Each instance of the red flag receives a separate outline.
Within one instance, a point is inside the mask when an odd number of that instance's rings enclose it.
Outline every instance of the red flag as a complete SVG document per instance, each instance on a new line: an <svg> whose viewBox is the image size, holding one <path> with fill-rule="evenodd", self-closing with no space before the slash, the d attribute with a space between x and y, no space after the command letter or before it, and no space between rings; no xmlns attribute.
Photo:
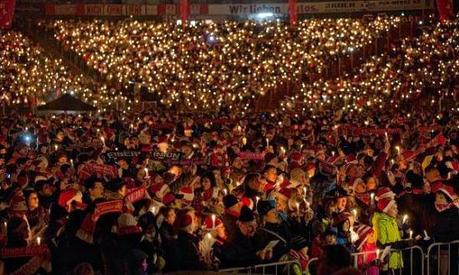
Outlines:
<svg viewBox="0 0 459 275"><path fill-rule="evenodd" d="M289 0L288 5L289 10L290 24L292 25L296 25L297 21L297 13L296 0Z"/></svg>
<svg viewBox="0 0 459 275"><path fill-rule="evenodd" d="M188 0L180 0L180 16L183 23L187 22L188 18L189 18L190 8Z"/></svg>
<svg viewBox="0 0 459 275"><path fill-rule="evenodd" d="M453 5L452 1L450 0L437 0L437 7L439 15L441 21L447 20L453 17L454 16Z"/></svg>
<svg viewBox="0 0 459 275"><path fill-rule="evenodd" d="M14 15L16 0L0 0L0 28L10 28Z"/></svg>

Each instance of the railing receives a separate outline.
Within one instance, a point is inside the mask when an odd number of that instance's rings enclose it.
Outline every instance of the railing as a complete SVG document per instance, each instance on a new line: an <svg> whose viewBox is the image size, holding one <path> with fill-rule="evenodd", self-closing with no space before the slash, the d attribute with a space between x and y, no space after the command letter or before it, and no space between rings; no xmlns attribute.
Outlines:
<svg viewBox="0 0 459 275"><path fill-rule="evenodd" d="M299 265L298 261L293 260L291 261L284 261L265 264L261 264L247 267L242 267L223 269L219 270L220 273L249 274L255 273L264 275L265 274L290 274L290 268L295 264ZM283 267L280 273L279 268L283 266ZM260 272L261 269L261 274Z"/></svg>
<svg viewBox="0 0 459 275"><path fill-rule="evenodd" d="M447 243L434 243L429 246L427 250L427 275L455 275L459 274L459 240Z"/></svg>

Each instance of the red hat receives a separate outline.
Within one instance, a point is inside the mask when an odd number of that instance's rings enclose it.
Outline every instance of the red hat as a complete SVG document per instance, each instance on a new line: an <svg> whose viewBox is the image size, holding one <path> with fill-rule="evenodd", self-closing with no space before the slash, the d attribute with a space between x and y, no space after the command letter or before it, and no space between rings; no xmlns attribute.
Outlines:
<svg viewBox="0 0 459 275"><path fill-rule="evenodd" d="M169 205L173 203L175 199L175 197L173 193L167 193L167 195L166 193L162 199L162 201L165 205Z"/></svg>
<svg viewBox="0 0 459 275"><path fill-rule="evenodd" d="M64 208L67 209L69 209L69 207L73 201L74 201L82 205L82 193L79 191L72 188L71 188L64 191L59 195L58 204L59 205Z"/></svg>
<svg viewBox="0 0 459 275"><path fill-rule="evenodd" d="M381 199L377 202L377 206L380 211L384 213L388 213L387 212L392 206L396 204L395 200L385 198L387 199Z"/></svg>
<svg viewBox="0 0 459 275"><path fill-rule="evenodd" d="M444 193L447 197L453 201L457 199L458 197L456 193L455 192L453 187L442 183L443 182L435 182L437 183L433 184L432 189L431 189L433 193L440 192Z"/></svg>
<svg viewBox="0 0 459 275"><path fill-rule="evenodd" d="M253 210L254 206L254 204L253 200L247 197L243 197L241 200L242 205L246 206L251 209Z"/></svg>
<svg viewBox="0 0 459 275"><path fill-rule="evenodd" d="M28 210L28 208L24 197L22 194L22 192L19 192L13 196L10 201L10 211L19 212L27 212Z"/></svg>
<svg viewBox="0 0 459 275"><path fill-rule="evenodd" d="M351 217L352 217L352 214L348 212L342 212L334 218L333 219L333 226L335 226L335 227L342 224L343 223Z"/></svg>
<svg viewBox="0 0 459 275"><path fill-rule="evenodd" d="M370 235L374 233L374 230L369 226L364 224L360 224L360 225L355 226L355 232L358 234L359 238L355 243L357 250L360 250L363 245L366 242Z"/></svg>
<svg viewBox="0 0 459 275"><path fill-rule="evenodd" d="M166 143L168 143L168 140L166 136L162 136L158 137L158 139L157 144Z"/></svg>
<svg viewBox="0 0 459 275"><path fill-rule="evenodd" d="M118 229L117 231L118 235L124 235L137 234L142 232L141 227L137 225L137 222L135 218L132 214L126 213L124 213L119 216L117 220L118 224Z"/></svg>
<svg viewBox="0 0 459 275"><path fill-rule="evenodd" d="M380 188L379 188L376 194L375 198L377 201L383 199L394 199L395 197L395 193L393 193L389 187L382 187Z"/></svg>
<svg viewBox="0 0 459 275"><path fill-rule="evenodd" d="M165 195L169 192L169 186L166 184L162 182L162 183L152 185L150 188L150 191L155 194L156 197L161 200L163 199Z"/></svg>
<svg viewBox="0 0 459 275"><path fill-rule="evenodd" d="M293 152L290 157L292 163L293 162L297 162L297 163L299 162L303 159L303 155L299 152Z"/></svg>
<svg viewBox="0 0 459 275"><path fill-rule="evenodd" d="M183 195L183 199L182 199L184 202L189 204L190 203L193 201L194 197L193 189L191 187L185 186L180 189L179 194L181 194Z"/></svg>
<svg viewBox="0 0 459 275"><path fill-rule="evenodd" d="M188 214L189 211L179 211L179 212L176 219L174 223L174 227L178 229L181 229L191 225L193 220L191 215Z"/></svg>
<svg viewBox="0 0 459 275"><path fill-rule="evenodd" d="M222 225L224 224L220 218L216 218L215 221L215 225L213 224L211 216L207 216L204 221L203 224L205 228L205 229L210 230Z"/></svg>
<svg viewBox="0 0 459 275"><path fill-rule="evenodd" d="M277 192L286 198L286 199L290 199L292 195L292 189L287 188L283 188L281 189Z"/></svg>

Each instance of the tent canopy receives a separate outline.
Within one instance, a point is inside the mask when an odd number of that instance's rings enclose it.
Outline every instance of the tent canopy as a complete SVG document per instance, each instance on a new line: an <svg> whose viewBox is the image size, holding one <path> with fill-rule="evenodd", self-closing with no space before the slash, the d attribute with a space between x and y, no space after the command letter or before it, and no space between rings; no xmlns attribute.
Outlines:
<svg viewBox="0 0 459 275"><path fill-rule="evenodd" d="M44 105L37 107L37 111L50 112L59 111L82 112L90 112L98 110L93 106L86 103L77 98L76 98L69 94L65 94L60 97Z"/></svg>

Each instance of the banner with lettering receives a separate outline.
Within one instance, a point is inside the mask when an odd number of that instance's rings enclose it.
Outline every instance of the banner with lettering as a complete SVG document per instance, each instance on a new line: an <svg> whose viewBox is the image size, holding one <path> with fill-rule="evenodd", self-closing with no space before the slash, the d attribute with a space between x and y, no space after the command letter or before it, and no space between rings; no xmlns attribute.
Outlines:
<svg viewBox="0 0 459 275"><path fill-rule="evenodd" d="M43 255L49 252L48 246L44 245L38 245L36 246L25 247L13 248L4 248L0 249L0 258L12 258L31 257L36 256Z"/></svg>
<svg viewBox="0 0 459 275"><path fill-rule="evenodd" d="M154 15L181 18L181 11L188 11L188 17L199 16L219 17L220 16L229 17L252 17L262 13L266 14L270 14L274 17L285 17L291 15L302 15L322 13L323 14L346 13L359 13L393 11L404 11L411 10L432 9L432 1L406 0L376 0L372 1L349 1L297 2L293 11L293 2L285 3L262 3L240 4L189 4L186 10L186 5L180 6L186 2L182 1L177 5L168 4L152 5L105 4L65 4L61 5L47 4L45 7L45 14L49 16L75 15L84 16L139 16Z"/></svg>
<svg viewBox="0 0 459 275"><path fill-rule="evenodd" d="M263 160L265 155L264 153L248 152L239 152L238 155L241 159L250 160Z"/></svg>
<svg viewBox="0 0 459 275"><path fill-rule="evenodd" d="M128 190L128 192L125 198L128 202L134 203L141 200L145 198L146 192L145 188L143 187L138 187L140 188L135 188Z"/></svg>
<svg viewBox="0 0 459 275"><path fill-rule="evenodd" d="M118 213L123 211L123 207L124 205L123 200L113 200L111 201L99 203L96 206L96 208L93 215L93 220L96 220L101 216L105 214L112 213Z"/></svg>
<svg viewBox="0 0 459 275"><path fill-rule="evenodd" d="M352 136L373 136L371 135L381 136L399 134L401 133L401 129L397 128L370 128L356 127L348 125L341 125L338 129L338 135L343 136L341 135Z"/></svg>
<svg viewBox="0 0 459 275"><path fill-rule="evenodd" d="M14 13L16 4L16 0L0 0L0 29L5 29L10 28L14 17Z"/></svg>

